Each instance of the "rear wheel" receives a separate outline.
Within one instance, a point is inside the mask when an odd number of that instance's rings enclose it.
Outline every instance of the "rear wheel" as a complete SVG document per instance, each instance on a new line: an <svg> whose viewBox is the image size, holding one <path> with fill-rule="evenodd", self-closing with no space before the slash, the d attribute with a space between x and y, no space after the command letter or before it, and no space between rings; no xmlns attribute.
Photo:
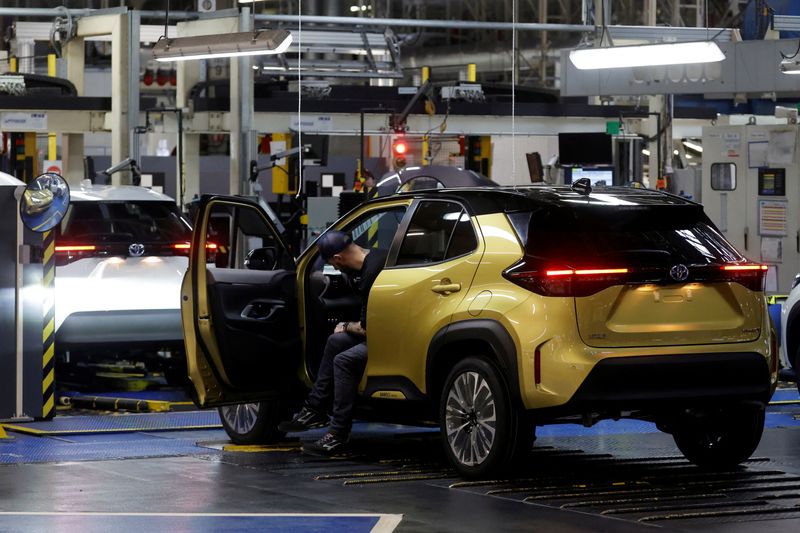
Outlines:
<svg viewBox="0 0 800 533"><path fill-rule="evenodd" d="M448 376L441 396L440 409L441 433L446 455L457 471L467 477L483 477L507 467L524 453L530 451L533 437L533 426L523 426L523 417L519 409L512 401L507 388L498 370L490 363L482 358L471 357L457 363Z"/></svg>
<svg viewBox="0 0 800 533"><path fill-rule="evenodd" d="M278 431L277 424L287 416L287 410L279 401L263 401L261 402L220 406L218 410L223 426L231 441L237 444L253 444L274 442L283 438L285 433Z"/></svg>
<svg viewBox="0 0 800 533"><path fill-rule="evenodd" d="M797 388L800 393L800 344L795 352L794 356L794 360L792 362L795 374Z"/></svg>
<svg viewBox="0 0 800 533"><path fill-rule="evenodd" d="M699 466L712 469L722 469L734 467L746 460L752 455L759 443L763 432L765 417L764 407L743 406L739 408L717 409L690 413L683 417L680 422L673 427L672 433L677 446L687 459Z"/></svg>

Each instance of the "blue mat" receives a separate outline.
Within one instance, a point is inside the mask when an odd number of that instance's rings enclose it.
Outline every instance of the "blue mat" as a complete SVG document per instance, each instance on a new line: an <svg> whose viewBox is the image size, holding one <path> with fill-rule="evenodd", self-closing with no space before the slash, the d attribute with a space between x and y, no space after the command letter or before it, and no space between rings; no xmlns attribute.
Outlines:
<svg viewBox="0 0 800 533"><path fill-rule="evenodd" d="M203 411L130 414L56 417L52 420L19 424L3 424L5 430L43 436L48 435L70 435L75 434L173 430L222 428L218 414L216 410Z"/></svg>

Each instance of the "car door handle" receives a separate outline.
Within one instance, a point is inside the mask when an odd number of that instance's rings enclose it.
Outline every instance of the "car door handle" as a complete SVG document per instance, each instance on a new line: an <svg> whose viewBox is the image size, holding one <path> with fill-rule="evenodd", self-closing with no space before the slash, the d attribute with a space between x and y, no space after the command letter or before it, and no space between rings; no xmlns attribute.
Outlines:
<svg viewBox="0 0 800 533"><path fill-rule="evenodd" d="M447 295L461 290L461 283L452 283L449 279L445 279L441 280L441 283L433 286L431 290L436 293Z"/></svg>
<svg viewBox="0 0 800 533"><path fill-rule="evenodd" d="M261 300L256 300L256 301L249 303L240 313L241 318L262 321L269 321L274 318L277 313L283 310L285 306L283 301Z"/></svg>

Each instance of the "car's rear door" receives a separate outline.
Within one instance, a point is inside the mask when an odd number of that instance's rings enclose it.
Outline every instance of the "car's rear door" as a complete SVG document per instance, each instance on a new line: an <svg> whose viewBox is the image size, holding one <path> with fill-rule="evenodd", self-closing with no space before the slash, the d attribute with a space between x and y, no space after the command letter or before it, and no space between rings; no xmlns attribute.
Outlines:
<svg viewBox="0 0 800 533"><path fill-rule="evenodd" d="M201 201L192 240L189 267L183 281L181 293L182 318L189 375L196 393L196 403L205 407L253 401L285 394L293 391L300 362L300 349L295 277L295 263L288 251L288 246L268 216L257 204L241 198L206 196ZM260 248L259 270L248 269L246 265L248 254Z"/></svg>

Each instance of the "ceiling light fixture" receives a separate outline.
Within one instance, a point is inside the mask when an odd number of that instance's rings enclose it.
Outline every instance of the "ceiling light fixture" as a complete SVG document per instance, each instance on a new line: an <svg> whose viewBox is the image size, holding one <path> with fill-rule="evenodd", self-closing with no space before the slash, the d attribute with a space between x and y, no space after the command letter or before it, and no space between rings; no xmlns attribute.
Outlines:
<svg viewBox="0 0 800 533"><path fill-rule="evenodd" d="M701 41L697 42L683 42L656 44L578 49L570 51L569 57L574 66L581 70L618 68L718 62L725 59L725 55L716 43L712 41Z"/></svg>
<svg viewBox="0 0 800 533"><path fill-rule="evenodd" d="M284 29L268 29L251 32L243 32L227 34L172 38L161 38L153 48L153 58L158 61L175 61L244 56L271 55L285 53L292 41L291 33Z"/></svg>
<svg viewBox="0 0 800 533"><path fill-rule="evenodd" d="M700 145L694 142L687 140L685 140L681 142L684 146L696 152L701 153L703 152L703 147Z"/></svg>

